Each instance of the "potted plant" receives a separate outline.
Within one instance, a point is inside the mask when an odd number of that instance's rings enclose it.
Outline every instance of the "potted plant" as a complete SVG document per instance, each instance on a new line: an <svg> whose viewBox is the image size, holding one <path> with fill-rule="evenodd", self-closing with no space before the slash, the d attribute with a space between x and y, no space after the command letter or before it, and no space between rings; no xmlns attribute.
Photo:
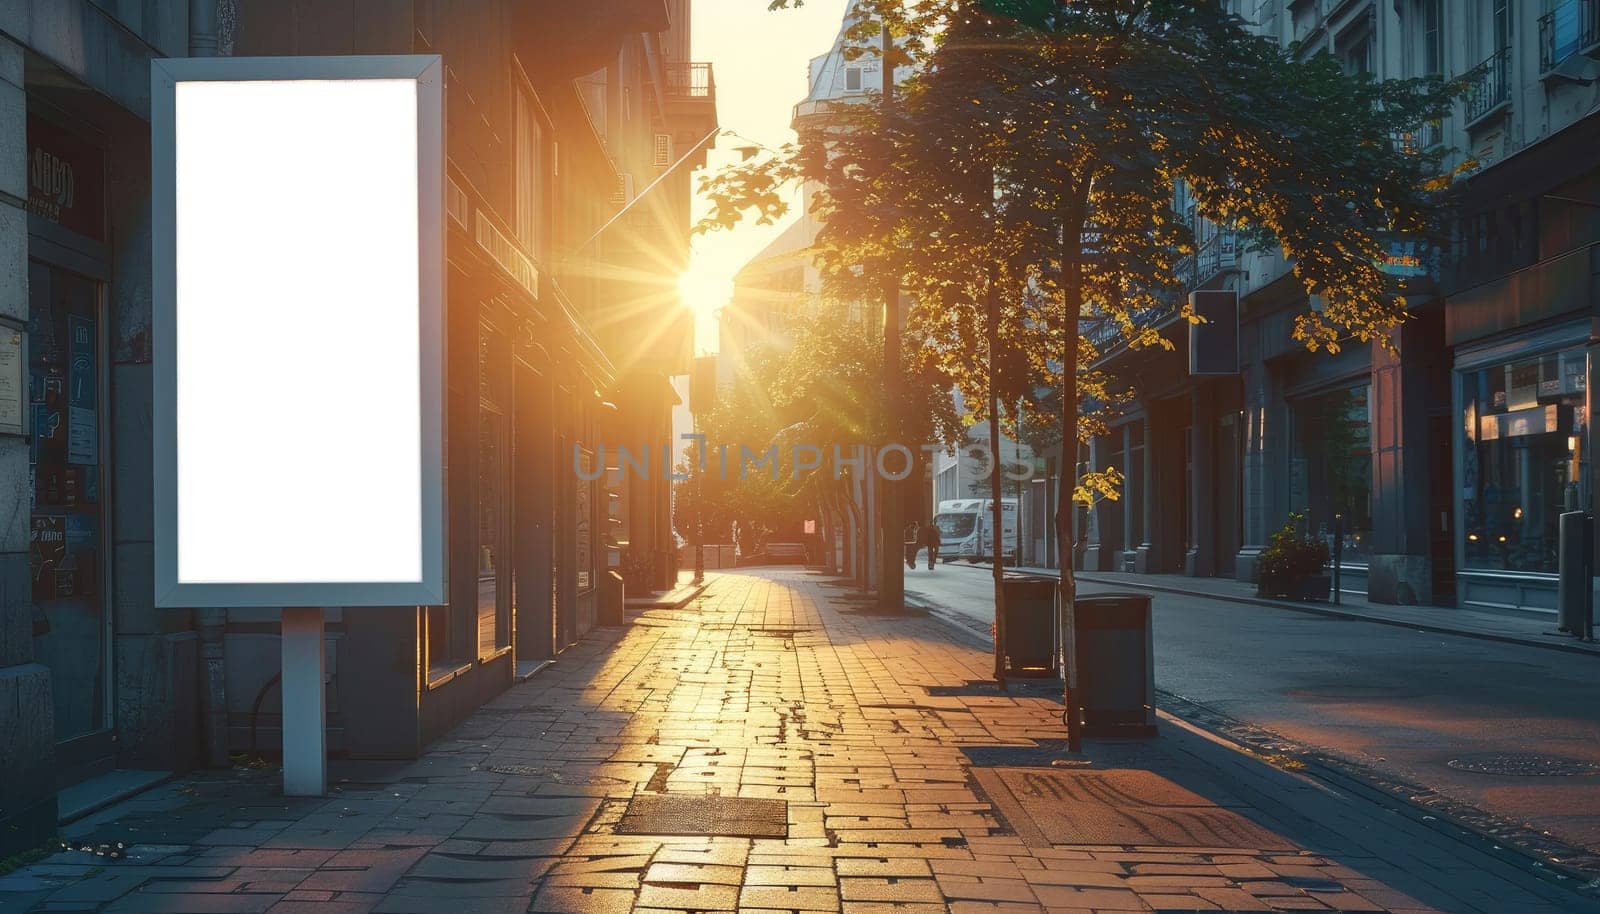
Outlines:
<svg viewBox="0 0 1600 914"><path fill-rule="evenodd" d="M1274 533L1268 546L1261 553L1258 564L1258 596L1305 600L1327 600L1331 590L1331 577L1324 572L1330 556L1327 544L1320 539L1301 532L1302 513L1292 513L1282 528Z"/></svg>

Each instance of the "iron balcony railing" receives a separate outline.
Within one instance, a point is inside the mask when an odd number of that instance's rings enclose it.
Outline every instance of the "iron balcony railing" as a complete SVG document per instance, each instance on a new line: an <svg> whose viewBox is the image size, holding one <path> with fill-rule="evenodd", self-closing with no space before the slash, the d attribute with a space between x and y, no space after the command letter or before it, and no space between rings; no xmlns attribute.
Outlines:
<svg viewBox="0 0 1600 914"><path fill-rule="evenodd" d="M1509 102L1510 48L1505 46L1468 73L1468 90L1466 94L1466 119L1469 126L1493 113Z"/></svg>
<svg viewBox="0 0 1600 914"><path fill-rule="evenodd" d="M1443 143L1443 121L1432 121L1421 124L1415 131L1396 133L1393 137L1394 146L1399 151L1408 155L1415 155L1433 149Z"/></svg>
<svg viewBox="0 0 1600 914"><path fill-rule="evenodd" d="M667 95L672 98L703 99L715 98L715 83L712 64L708 62L672 62L664 65L667 88Z"/></svg>
<svg viewBox="0 0 1600 914"><path fill-rule="evenodd" d="M1218 274L1238 267L1238 234L1234 230L1218 228L1193 254L1179 258L1174 265L1174 273L1178 280L1178 288L1172 289L1170 299L1158 305L1140 310L1130 317L1135 329L1141 329L1161 322L1178 313L1187 299L1187 293L1216 278ZM1103 351L1118 340L1123 330L1114 321L1102 320L1083 328L1083 333L1097 349Z"/></svg>
<svg viewBox="0 0 1600 914"><path fill-rule="evenodd" d="M1600 46L1600 0L1563 0L1539 19L1541 73L1548 73L1558 64L1570 57L1592 51Z"/></svg>

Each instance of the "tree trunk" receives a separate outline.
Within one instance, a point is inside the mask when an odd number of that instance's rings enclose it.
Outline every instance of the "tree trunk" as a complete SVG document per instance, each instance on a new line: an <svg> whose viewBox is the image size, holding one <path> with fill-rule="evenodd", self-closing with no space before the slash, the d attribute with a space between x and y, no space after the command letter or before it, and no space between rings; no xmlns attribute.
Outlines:
<svg viewBox="0 0 1600 914"><path fill-rule="evenodd" d="M1074 558L1075 548L1075 491L1078 478L1078 443L1079 408L1077 384L1079 335L1083 296L1081 267L1083 231L1090 178L1086 176L1071 187L1063 218L1061 258L1065 340L1063 367L1062 428L1062 473L1057 495L1056 525L1058 546L1061 661L1064 681L1063 701L1067 726L1069 752L1081 752L1082 728L1076 651Z"/></svg>
<svg viewBox="0 0 1600 914"><path fill-rule="evenodd" d="M1006 675L1004 575L1001 542L1003 532L1002 493L1000 466L1000 429L997 372L1000 315L997 265L991 265L986 288L986 333L988 349L987 383L989 396L989 447L991 459L990 483L992 538L993 545L992 566L994 601L995 680L1004 688Z"/></svg>

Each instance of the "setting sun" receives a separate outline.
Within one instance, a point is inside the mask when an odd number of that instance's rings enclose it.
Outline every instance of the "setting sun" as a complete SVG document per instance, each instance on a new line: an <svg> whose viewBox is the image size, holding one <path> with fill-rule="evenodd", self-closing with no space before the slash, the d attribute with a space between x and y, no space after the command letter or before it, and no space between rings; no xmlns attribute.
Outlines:
<svg viewBox="0 0 1600 914"><path fill-rule="evenodd" d="M700 269L692 269L680 276L678 282L679 294L683 303L694 311L698 317L709 317L729 302L732 294L732 283L729 278Z"/></svg>

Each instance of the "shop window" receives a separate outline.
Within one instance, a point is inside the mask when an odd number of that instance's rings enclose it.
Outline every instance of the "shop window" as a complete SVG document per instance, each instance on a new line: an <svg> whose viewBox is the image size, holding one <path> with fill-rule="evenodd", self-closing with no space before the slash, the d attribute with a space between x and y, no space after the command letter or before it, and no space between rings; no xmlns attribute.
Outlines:
<svg viewBox="0 0 1600 914"><path fill-rule="evenodd" d="M1102 545L1106 548L1119 551L1132 548L1138 544L1127 535L1126 523L1117 523L1126 511L1126 503L1119 501L1106 504L1108 515L1107 519L1113 522L1107 524L1108 529L1099 530ZM1125 449L1126 433L1122 427L1113 430L1107 440L1111 447L1109 459L1104 466L1126 473L1127 467L1127 454ZM1091 516L1091 523L1098 518L1099 512L1093 512ZM1108 512L1116 512L1116 517L1110 517Z"/></svg>
<svg viewBox="0 0 1600 914"><path fill-rule="evenodd" d="M477 551L475 557L476 583L476 649L479 657L484 657L509 644L509 494L508 427L504 408L505 374L509 367L507 343L499 332L485 325L479 331L479 381L480 385L479 440L477 467Z"/></svg>
<svg viewBox="0 0 1600 914"><path fill-rule="evenodd" d="M516 91L515 232L522 249L536 258L540 256L541 227L544 223L546 186L545 164L547 157L544 141L544 132L534 102L525 89Z"/></svg>
<svg viewBox="0 0 1600 914"><path fill-rule="evenodd" d="M1126 548L1130 550L1137 549L1144 540L1143 522L1144 518L1145 486L1144 463L1146 458L1145 445L1145 423L1137 420L1128 427L1129 443L1124 488L1128 502Z"/></svg>
<svg viewBox="0 0 1600 914"><path fill-rule="evenodd" d="M1579 348L1482 368L1462 374L1462 431L1464 438L1461 485L1465 567L1553 573L1557 571L1559 514L1586 508L1587 456L1583 449L1587 423L1585 400L1585 355Z"/></svg>
<svg viewBox="0 0 1600 914"><path fill-rule="evenodd" d="M1308 531L1327 542L1331 553L1342 535L1342 560L1347 563L1365 563L1369 555L1372 525L1371 498L1372 457L1370 431L1369 386L1361 385L1306 398L1292 404L1293 444L1290 480L1290 509L1305 514Z"/></svg>
<svg viewBox="0 0 1600 914"><path fill-rule="evenodd" d="M106 728L105 697L107 691L104 510L101 391L102 372L99 285L83 277L33 261L29 277L29 405L32 428L30 471L33 491L30 524L31 598L34 604L34 656L51 671L56 739L67 740Z"/></svg>
<svg viewBox="0 0 1600 914"><path fill-rule="evenodd" d="M595 580L594 557L592 542L592 509L595 484L592 478L595 474L595 456L592 450L580 446L577 457L582 471L574 480L575 504L575 537L577 590L587 592L594 587Z"/></svg>

